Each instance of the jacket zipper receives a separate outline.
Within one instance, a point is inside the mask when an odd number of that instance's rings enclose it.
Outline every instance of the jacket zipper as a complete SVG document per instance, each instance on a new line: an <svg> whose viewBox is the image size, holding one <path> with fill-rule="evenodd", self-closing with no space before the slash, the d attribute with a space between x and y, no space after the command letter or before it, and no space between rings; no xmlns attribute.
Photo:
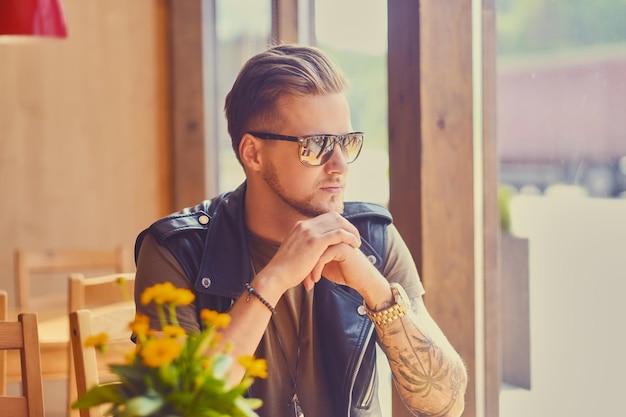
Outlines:
<svg viewBox="0 0 626 417"><path fill-rule="evenodd" d="M352 376L349 394L349 400L348 404L347 417L351 417L351 411L353 396L353 392L358 372L361 366L365 353L367 347L372 336L374 330L374 326L372 325L369 330L368 334L362 348ZM371 390L371 387L368 389Z"/></svg>
<svg viewBox="0 0 626 417"><path fill-rule="evenodd" d="M360 405L361 409L367 407L367 404L371 402L373 391L374 382L376 377L376 370L374 370L371 375L363 400Z"/></svg>

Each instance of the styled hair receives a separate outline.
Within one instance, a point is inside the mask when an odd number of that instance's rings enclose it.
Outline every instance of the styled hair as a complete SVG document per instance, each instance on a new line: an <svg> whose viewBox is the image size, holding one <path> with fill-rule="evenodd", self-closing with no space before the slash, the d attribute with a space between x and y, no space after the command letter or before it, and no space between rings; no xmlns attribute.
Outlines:
<svg viewBox="0 0 626 417"><path fill-rule="evenodd" d="M283 96L301 97L311 95L325 95L345 91L346 81L341 71L328 55L317 48L309 46L282 44L273 46L249 59L242 68L225 100L225 114L234 152L241 163L238 147L244 134L252 130L262 130L279 129L283 119L277 104Z"/></svg>

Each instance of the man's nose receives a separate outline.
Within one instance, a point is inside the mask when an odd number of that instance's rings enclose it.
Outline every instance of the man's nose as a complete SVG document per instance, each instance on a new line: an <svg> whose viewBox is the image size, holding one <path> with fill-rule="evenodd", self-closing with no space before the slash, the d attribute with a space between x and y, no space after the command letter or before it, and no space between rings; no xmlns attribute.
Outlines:
<svg viewBox="0 0 626 417"><path fill-rule="evenodd" d="M325 165L329 170L337 172L346 172L348 169L348 165L345 158L340 144L339 143L335 143L331 152L331 156Z"/></svg>

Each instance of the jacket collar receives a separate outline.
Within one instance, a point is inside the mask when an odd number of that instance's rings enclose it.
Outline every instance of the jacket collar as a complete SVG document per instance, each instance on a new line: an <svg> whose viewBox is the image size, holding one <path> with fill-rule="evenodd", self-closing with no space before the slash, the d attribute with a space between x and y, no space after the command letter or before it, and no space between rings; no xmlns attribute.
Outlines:
<svg viewBox="0 0 626 417"><path fill-rule="evenodd" d="M242 292L245 283L251 280L252 274L244 214L246 181L234 191L212 199L209 209L210 222L205 239L205 251L211 256L203 256L195 286L199 292L234 298L238 297Z"/></svg>
<svg viewBox="0 0 626 417"><path fill-rule="evenodd" d="M210 204L206 209L210 219L205 239L204 251L211 256L202 256L202 261L195 282L195 287L200 293L211 294L231 298L237 298L243 290L245 283L252 279L252 271L244 212L247 183L243 182L237 189L232 192L223 194L210 200ZM385 208L367 203L345 202L343 215L353 223L373 216L382 218L387 222L391 222L391 217ZM361 240L361 250L372 262L378 268L383 268L382 258L362 235Z"/></svg>

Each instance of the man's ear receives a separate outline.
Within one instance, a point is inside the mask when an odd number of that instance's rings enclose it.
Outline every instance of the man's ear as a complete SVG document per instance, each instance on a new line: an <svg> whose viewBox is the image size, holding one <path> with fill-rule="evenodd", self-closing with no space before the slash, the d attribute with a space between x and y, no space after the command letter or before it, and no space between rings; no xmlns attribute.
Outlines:
<svg viewBox="0 0 626 417"><path fill-rule="evenodd" d="M261 156L260 149L261 145L260 140L251 135L247 133L242 137L239 146L239 152L240 158L244 167L256 171L260 170L261 162Z"/></svg>

